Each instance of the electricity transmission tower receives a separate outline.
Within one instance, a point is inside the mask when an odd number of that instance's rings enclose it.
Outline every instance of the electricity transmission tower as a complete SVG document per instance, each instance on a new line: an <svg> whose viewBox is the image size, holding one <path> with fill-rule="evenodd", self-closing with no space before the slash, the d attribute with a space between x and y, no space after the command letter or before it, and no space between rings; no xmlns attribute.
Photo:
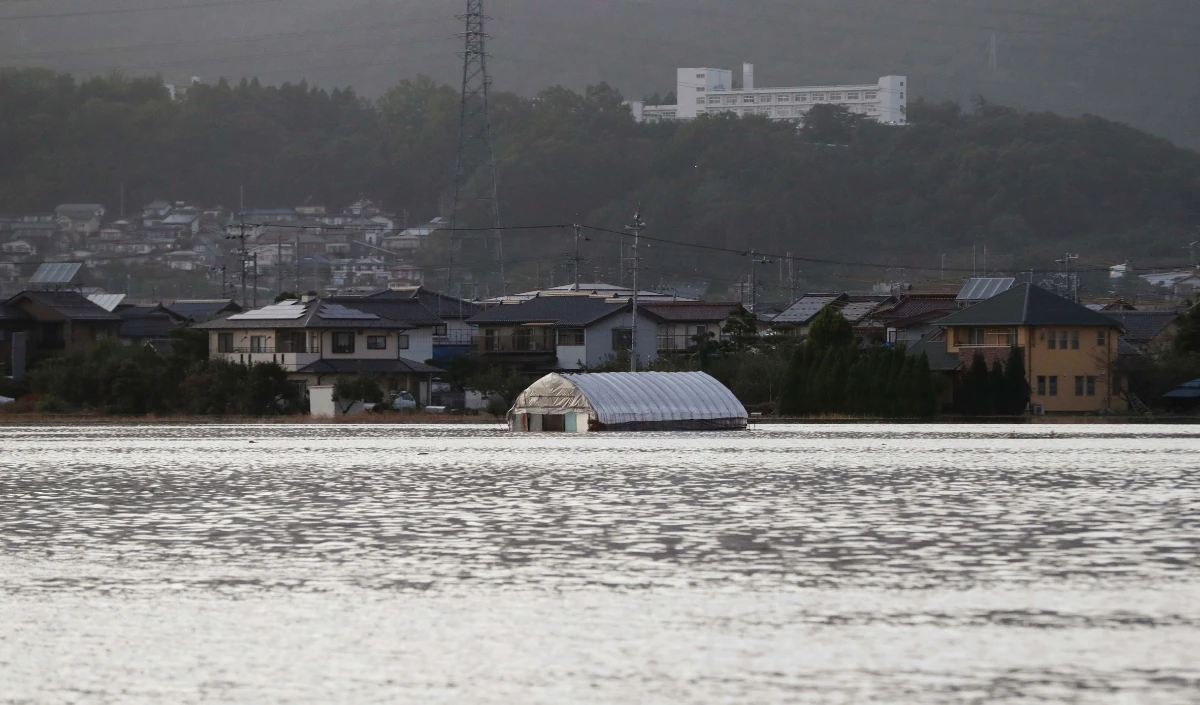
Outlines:
<svg viewBox="0 0 1200 705"><path fill-rule="evenodd" d="M457 17L465 23L464 33L456 35L464 40L463 61L459 128L454 181L454 197L451 221L451 263L448 275L448 291L453 275L453 260L456 247L456 230L468 216L490 219L491 241L495 244L499 265L502 295L507 293L494 154L491 138L489 96L491 80L487 70L485 19L481 0L467 0L467 12ZM474 181L473 188L469 188L468 181Z"/></svg>

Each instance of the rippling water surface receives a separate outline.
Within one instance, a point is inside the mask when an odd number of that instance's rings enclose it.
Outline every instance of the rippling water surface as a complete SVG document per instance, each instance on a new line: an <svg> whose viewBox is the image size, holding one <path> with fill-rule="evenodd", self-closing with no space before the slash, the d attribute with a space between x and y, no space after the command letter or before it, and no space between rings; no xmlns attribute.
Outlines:
<svg viewBox="0 0 1200 705"><path fill-rule="evenodd" d="M1200 433L1180 427L776 426L729 434L511 435L496 427L330 426L0 427L0 703L542 703L999 702L1197 703L1200 697Z"/></svg>

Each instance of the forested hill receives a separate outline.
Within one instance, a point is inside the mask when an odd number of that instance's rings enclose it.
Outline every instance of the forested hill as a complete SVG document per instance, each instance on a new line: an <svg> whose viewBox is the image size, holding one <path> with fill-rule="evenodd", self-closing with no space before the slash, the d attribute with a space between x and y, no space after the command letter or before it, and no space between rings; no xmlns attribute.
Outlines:
<svg viewBox="0 0 1200 705"><path fill-rule="evenodd" d="M969 262L971 245L986 245L999 265L1041 264L1068 249L1113 259L1154 254L1178 255L1200 226L1200 155L1120 124L1096 118L1020 112L983 102L966 108L918 103L910 106L910 127L898 128L857 121L833 110L816 114L804 129L763 119L706 118L687 124L635 125L617 92L602 85L581 94L553 87L530 99L498 92L493 103L503 218L508 225L582 221L619 230L639 203L656 236L710 245L856 260L930 262L947 253L951 263ZM0 212L46 211L63 202L101 202L116 214L121 183L133 208L158 197L234 206L244 185L247 206L279 206L312 202L338 207L365 194L416 220L436 215L444 205L453 166L457 113L457 91L423 78L403 82L372 102L348 90L325 92L301 84L267 88L256 83L195 85L181 101L171 101L158 80L99 77L77 85L70 77L39 70L3 70L0 84ZM529 235L514 234L505 244L512 257L545 252L547 243ZM719 268L717 261L679 251L669 258L679 265Z"/></svg>

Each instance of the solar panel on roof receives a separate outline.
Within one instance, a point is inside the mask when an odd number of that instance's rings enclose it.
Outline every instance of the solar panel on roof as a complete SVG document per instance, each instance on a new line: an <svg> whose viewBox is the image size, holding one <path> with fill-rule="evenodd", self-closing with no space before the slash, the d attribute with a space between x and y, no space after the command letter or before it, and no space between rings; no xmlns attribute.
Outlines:
<svg viewBox="0 0 1200 705"><path fill-rule="evenodd" d="M296 300L287 300L264 307L230 316L228 320L295 320L300 318L307 312L307 306Z"/></svg>
<svg viewBox="0 0 1200 705"><path fill-rule="evenodd" d="M78 263L44 263L38 267L34 274L29 280L29 284L69 284L78 273L82 265Z"/></svg>
<svg viewBox="0 0 1200 705"><path fill-rule="evenodd" d="M339 304L323 303L318 314L320 318L328 320L378 320L379 316L348 308Z"/></svg>
<svg viewBox="0 0 1200 705"><path fill-rule="evenodd" d="M1015 282L1015 278L1006 277L1004 278L972 278L966 282L956 298L961 301L983 301L1011 289Z"/></svg>
<svg viewBox="0 0 1200 705"><path fill-rule="evenodd" d="M93 303L109 312L114 311L119 304L123 301L126 296L125 294L91 294L86 298Z"/></svg>

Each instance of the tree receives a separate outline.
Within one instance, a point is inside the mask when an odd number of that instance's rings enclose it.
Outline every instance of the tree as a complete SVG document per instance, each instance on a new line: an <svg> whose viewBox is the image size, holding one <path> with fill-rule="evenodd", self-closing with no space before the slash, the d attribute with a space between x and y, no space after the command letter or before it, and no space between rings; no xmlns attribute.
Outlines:
<svg viewBox="0 0 1200 705"><path fill-rule="evenodd" d="M1178 327L1172 341L1172 349L1178 355L1191 355L1200 353L1200 305L1195 305L1190 308L1176 320Z"/></svg>
<svg viewBox="0 0 1200 705"><path fill-rule="evenodd" d="M1016 415L1024 413L1031 398L1031 390L1026 375L1023 356L1020 348L1013 346L1010 350L1005 366L1005 383L1008 406L1002 413Z"/></svg>
<svg viewBox="0 0 1200 705"><path fill-rule="evenodd" d="M831 305L827 305L816 315L810 325L806 343L819 350L831 348L848 347L854 343L854 333L852 324L841 314L839 309Z"/></svg>
<svg viewBox="0 0 1200 705"><path fill-rule="evenodd" d="M302 297L294 292L288 291L282 291L274 297L274 303L278 303L287 300L298 300Z"/></svg>
<svg viewBox="0 0 1200 705"><path fill-rule="evenodd" d="M334 398L345 404L343 411L348 410L353 403L360 401L366 404L378 404L384 402L384 394L382 381L378 376L359 372L352 375L340 375L335 379L334 390Z"/></svg>
<svg viewBox="0 0 1200 705"><path fill-rule="evenodd" d="M968 413L975 415L989 415L993 412L992 400L990 396L989 371L985 358L981 354L976 353L964 381L963 390L966 400L966 406Z"/></svg>
<svg viewBox="0 0 1200 705"><path fill-rule="evenodd" d="M1003 365L999 360L995 360L991 366L988 378L988 395L990 402L989 414L1009 414L1012 403L1009 397L1008 382L1005 375Z"/></svg>

